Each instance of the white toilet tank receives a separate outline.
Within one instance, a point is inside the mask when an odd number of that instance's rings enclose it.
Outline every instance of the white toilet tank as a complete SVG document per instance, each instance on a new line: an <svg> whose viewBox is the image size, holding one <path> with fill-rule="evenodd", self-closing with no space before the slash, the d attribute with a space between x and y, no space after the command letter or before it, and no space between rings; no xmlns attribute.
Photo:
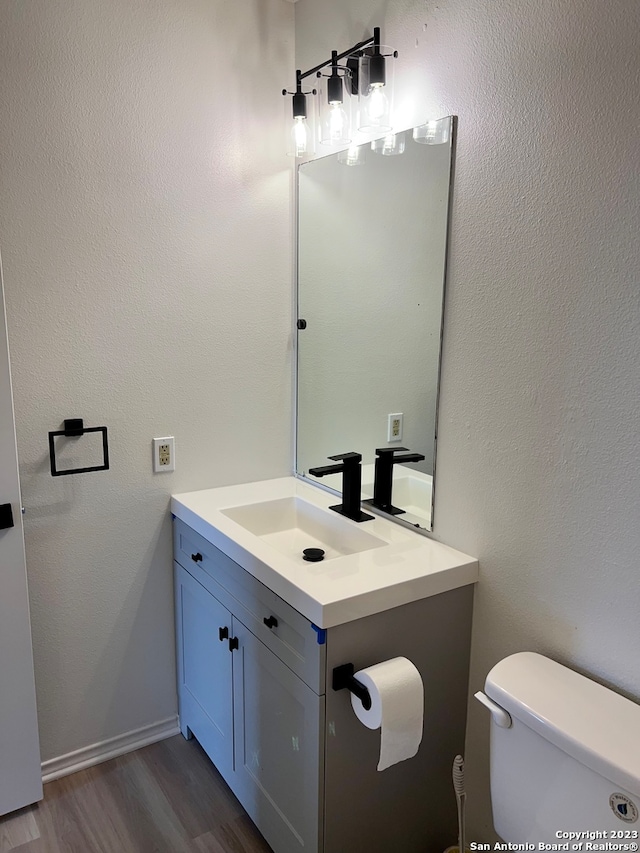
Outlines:
<svg viewBox="0 0 640 853"><path fill-rule="evenodd" d="M485 693L475 695L492 708L491 739L491 795L495 830L506 842L535 845L523 848L531 850L606 851L610 853L632 853L638 849L640 828L640 705L539 654L522 652L502 660L487 674Z"/></svg>

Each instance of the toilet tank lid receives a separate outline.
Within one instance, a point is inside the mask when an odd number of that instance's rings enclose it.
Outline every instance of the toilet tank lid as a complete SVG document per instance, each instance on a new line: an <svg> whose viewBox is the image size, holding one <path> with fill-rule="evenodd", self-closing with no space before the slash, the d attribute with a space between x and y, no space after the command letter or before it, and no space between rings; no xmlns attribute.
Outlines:
<svg viewBox="0 0 640 853"><path fill-rule="evenodd" d="M635 795L640 795L640 706L584 676L536 653L522 652L507 657L494 666L486 678L485 691L487 695L520 721L575 759Z"/></svg>

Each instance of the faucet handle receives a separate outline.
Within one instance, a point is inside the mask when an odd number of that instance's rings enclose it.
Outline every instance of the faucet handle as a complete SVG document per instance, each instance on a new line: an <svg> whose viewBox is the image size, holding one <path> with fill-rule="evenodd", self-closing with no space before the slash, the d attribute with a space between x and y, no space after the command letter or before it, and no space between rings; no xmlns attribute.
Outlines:
<svg viewBox="0 0 640 853"><path fill-rule="evenodd" d="M339 474L347 472L351 477L360 472L360 466L362 458L361 454L354 452L344 453L326 457L331 460L343 464L321 466L319 467L309 468L308 473L313 476L320 477L327 475Z"/></svg>
<svg viewBox="0 0 640 853"><path fill-rule="evenodd" d="M383 448L377 448L375 451L376 455L383 455L390 454L392 455L397 452L409 452L409 449L405 447L385 447Z"/></svg>
<svg viewBox="0 0 640 853"><path fill-rule="evenodd" d="M355 452L349 452L330 456L326 457L331 460L338 461L343 461L347 464L355 464L361 462L362 458L362 454Z"/></svg>

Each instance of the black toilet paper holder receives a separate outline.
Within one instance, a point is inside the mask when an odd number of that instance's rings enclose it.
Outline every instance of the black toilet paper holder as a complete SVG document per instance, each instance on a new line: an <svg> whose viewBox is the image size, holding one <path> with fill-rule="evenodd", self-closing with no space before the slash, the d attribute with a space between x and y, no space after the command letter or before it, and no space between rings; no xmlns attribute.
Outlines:
<svg viewBox="0 0 640 853"><path fill-rule="evenodd" d="M357 680L354 676L355 668L353 664L347 663L333 669L332 678L332 688L336 691L346 688L357 697L359 698L365 710L369 710L372 704L370 693L366 686Z"/></svg>

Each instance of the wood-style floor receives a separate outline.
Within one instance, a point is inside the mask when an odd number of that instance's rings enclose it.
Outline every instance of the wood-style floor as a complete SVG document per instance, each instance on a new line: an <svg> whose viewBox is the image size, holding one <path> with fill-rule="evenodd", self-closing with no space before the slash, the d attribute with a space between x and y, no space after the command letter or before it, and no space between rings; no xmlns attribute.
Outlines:
<svg viewBox="0 0 640 853"><path fill-rule="evenodd" d="M196 741L187 741L178 735L159 743L46 784L43 802L0 819L0 853L162 853L271 853L271 849L266 843Z"/></svg>

